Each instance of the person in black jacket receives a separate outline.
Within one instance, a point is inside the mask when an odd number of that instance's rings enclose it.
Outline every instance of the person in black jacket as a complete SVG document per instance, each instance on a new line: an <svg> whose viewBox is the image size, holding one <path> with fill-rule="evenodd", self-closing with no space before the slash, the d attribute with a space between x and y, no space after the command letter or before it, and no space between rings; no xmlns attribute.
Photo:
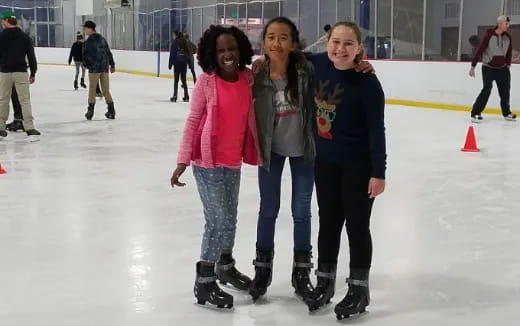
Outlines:
<svg viewBox="0 0 520 326"><path fill-rule="evenodd" d="M13 85L15 86L18 94L23 115L23 122L28 136L39 136L40 134L34 127L30 97L29 85L35 83L35 76L37 69L37 63L31 38L17 27L18 21L12 12L7 11L1 13L2 25L4 30L0 35L0 123L0 139L7 137L6 124L9 114L9 102L11 98ZM28 75L26 58L28 60L30 71Z"/></svg>
<svg viewBox="0 0 520 326"><path fill-rule="evenodd" d="M82 73L81 80L81 87L86 88L86 85L84 80L85 74L85 68L83 65L83 50L84 40L82 34L78 32L76 38L76 42L72 45L68 61L69 66L74 58L75 63L76 71L74 82L74 87L77 91L78 87L78 79L81 68Z"/></svg>
<svg viewBox="0 0 520 326"><path fill-rule="evenodd" d="M186 76L190 50L187 42L182 33L176 30L173 35L173 41L171 45L169 60L169 69L174 68L174 90L173 97L169 98L172 103L177 101L178 86L179 78L180 77L184 91L184 95L183 102L189 102L189 97L186 79Z"/></svg>
<svg viewBox="0 0 520 326"><path fill-rule="evenodd" d="M197 47L190 39L188 34L184 34L185 38L187 42L189 50L188 61L188 67L190 70L192 74L194 84L197 80L197 77L194 64L195 64L195 55L197 52Z"/></svg>
<svg viewBox="0 0 520 326"><path fill-rule="evenodd" d="M89 85L88 110L85 116L87 120L91 120L94 114L94 109L96 101L96 86L99 81L101 84L101 90L107 104L107 111L105 115L106 119L115 119L115 112L114 103L109 88L109 71L114 74L115 70L115 63L108 44L104 37L97 33L95 29L97 25L92 21L86 21L84 24L84 32L88 37L83 48L83 62L85 66L89 71Z"/></svg>

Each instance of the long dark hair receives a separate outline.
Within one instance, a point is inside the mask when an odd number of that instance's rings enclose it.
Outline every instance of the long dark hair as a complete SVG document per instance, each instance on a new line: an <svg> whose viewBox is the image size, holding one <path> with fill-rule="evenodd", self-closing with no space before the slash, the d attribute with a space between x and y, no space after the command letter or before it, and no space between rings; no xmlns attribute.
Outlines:
<svg viewBox="0 0 520 326"><path fill-rule="evenodd" d="M300 50L300 41L299 32L295 24L287 17L282 16L271 19L264 27L262 34L262 40L265 44L265 39L267 32L268 27L273 23L277 23L284 24L288 26L291 32L291 40L295 46L295 50L291 51L289 55L289 61L287 69L287 78L288 82L285 91L285 96L289 103L294 104L298 104L299 93L298 84L298 72L297 67L298 63L305 59L303 54Z"/></svg>
<svg viewBox="0 0 520 326"><path fill-rule="evenodd" d="M178 31L174 31L175 37L176 35L176 40L178 44L179 49L186 55L188 55L190 52L188 43L183 34L184 33L182 33Z"/></svg>

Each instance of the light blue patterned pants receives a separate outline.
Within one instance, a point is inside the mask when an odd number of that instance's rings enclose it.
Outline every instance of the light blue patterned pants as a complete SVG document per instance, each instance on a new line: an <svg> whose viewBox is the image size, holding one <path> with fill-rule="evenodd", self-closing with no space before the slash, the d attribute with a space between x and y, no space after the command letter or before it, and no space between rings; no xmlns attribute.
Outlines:
<svg viewBox="0 0 520 326"><path fill-rule="evenodd" d="M222 249L232 249L234 245L237 219L238 194L239 196L241 169L220 168L204 168L193 166L193 171L204 210L205 224L203 239L201 249L201 260L211 262L217 262L220 256Z"/></svg>

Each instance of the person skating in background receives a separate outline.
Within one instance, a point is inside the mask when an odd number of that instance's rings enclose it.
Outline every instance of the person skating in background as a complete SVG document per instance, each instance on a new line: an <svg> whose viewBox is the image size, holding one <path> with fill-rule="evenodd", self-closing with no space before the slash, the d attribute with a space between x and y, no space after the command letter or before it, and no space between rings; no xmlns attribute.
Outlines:
<svg viewBox="0 0 520 326"><path fill-rule="evenodd" d="M197 49L196 45L192 42L191 41L188 34L185 34L185 38L188 44L188 45L190 52L188 64L188 67L191 71L194 83L196 83L197 79L196 73L195 70L195 55L197 51Z"/></svg>
<svg viewBox="0 0 520 326"><path fill-rule="evenodd" d="M174 74L174 86L173 95L170 99L171 102L177 102L178 86L179 80L180 78L184 92L183 102L188 102L189 98L188 89L186 79L187 68L189 60L190 52L189 48L188 43L181 32L175 31L173 34L173 40L171 46L169 57L169 64L168 66L171 71L173 66Z"/></svg>
<svg viewBox="0 0 520 326"><path fill-rule="evenodd" d="M354 70L363 57L363 46L361 42L361 32L356 24L348 22L339 22L332 27L328 36L327 53L313 55L311 59L315 67L317 83L317 90L315 98L316 107L314 123L314 135L316 143L315 181L318 204L319 220L317 285L306 301L310 311L317 309L327 303L334 296L337 265L343 227L346 227L350 252L350 275L347 281L349 290L343 300L336 305L335 312L339 319L364 311L370 300L369 291L369 275L372 259L372 242L370 228L370 218L374 199L385 190L386 155L386 147L384 117L385 97L381 86L375 74L364 74Z"/></svg>
<svg viewBox="0 0 520 326"><path fill-rule="evenodd" d="M506 16L498 16L496 27L487 31L482 40L471 63L470 76L475 78L475 68L480 59L482 62L482 69L483 87L474 104L471 113L471 121L474 123L479 123L483 121L482 113L486 106L491 93L494 81L496 82L501 102L501 108L503 117L509 121L516 121L517 117L510 109L510 96L511 78L510 67L512 60L512 38L508 31L510 24L510 19Z"/></svg>
<svg viewBox="0 0 520 326"><path fill-rule="evenodd" d="M81 78L80 83L81 87L86 88L85 79L84 81L85 75L85 68L83 64L83 50L84 42L83 35L78 32L76 37L76 41L72 45L69 56L68 62L69 66L74 58L74 61L76 70L74 82L74 89L77 90L78 88L78 79L81 69Z"/></svg>
<svg viewBox="0 0 520 326"><path fill-rule="evenodd" d="M34 128L32 109L30 99L30 84L35 83L35 76L37 69L37 63L32 42L29 36L17 27L18 22L14 13L7 11L1 13L1 23L4 29L0 36L0 124L0 139L7 137L6 126L6 122L9 116L9 101L11 100L13 84L16 88L23 116L23 124L29 137L36 137L40 135L40 132ZM30 71L30 76L27 71L27 65L29 65Z"/></svg>
<svg viewBox="0 0 520 326"><path fill-rule="evenodd" d="M85 116L87 120L91 120L94 114L94 110L96 101L96 88L99 81L101 85L101 91L105 99L107 106L107 111L105 115L106 119L115 119L115 109L113 100L110 92L109 73L115 73L115 63L109 46L105 38L96 32L96 23L87 20L84 24L84 32L88 37L84 44L83 53L83 61L85 66L89 71L89 83L88 110Z"/></svg>
<svg viewBox="0 0 520 326"><path fill-rule="evenodd" d="M253 54L251 45L246 35L236 27L211 26L202 36L198 49L198 62L204 72L195 86L193 100L178 153L177 164L170 181L173 188L186 186L179 179L191 163L204 211L205 224L200 259L196 264L196 278L194 288L194 294L199 304L209 303L221 308L233 306L233 296L223 291L216 282L217 278L223 284L229 283L239 290L247 291L252 280L236 269L232 253L235 241L236 225L242 163L258 165L259 159L256 131L256 126L251 87L253 80L252 72L246 66L250 64Z"/></svg>

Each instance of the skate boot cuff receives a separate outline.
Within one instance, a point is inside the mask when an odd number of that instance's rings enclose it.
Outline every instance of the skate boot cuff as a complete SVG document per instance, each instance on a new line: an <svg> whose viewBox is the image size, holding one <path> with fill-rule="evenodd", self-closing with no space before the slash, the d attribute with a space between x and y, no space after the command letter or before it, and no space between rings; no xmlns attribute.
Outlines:
<svg viewBox="0 0 520 326"><path fill-rule="evenodd" d="M216 282L217 278L216 276L211 276L209 277L197 277L196 281L198 282L196 283L202 283L200 284Z"/></svg>
<svg viewBox="0 0 520 326"><path fill-rule="evenodd" d="M253 264L255 267L268 268L272 269L273 263L271 262L262 262L255 260L253 260Z"/></svg>
<svg viewBox="0 0 520 326"><path fill-rule="evenodd" d="M357 280L349 278L347 278L346 281L348 284L358 286L364 287L368 287L369 285L369 281L367 280Z"/></svg>
<svg viewBox="0 0 520 326"><path fill-rule="evenodd" d="M314 264L310 262L294 262L293 264L293 268L308 268L312 269L314 266Z"/></svg>
<svg viewBox="0 0 520 326"><path fill-rule="evenodd" d="M230 263L226 264L223 264L217 263L216 268L217 266L217 270L222 271L227 271L231 269L235 266L235 260L233 259Z"/></svg>
<svg viewBox="0 0 520 326"><path fill-rule="evenodd" d="M336 278L336 274L334 273L328 273L317 270L316 269L315 274L318 277L327 278L333 280Z"/></svg>

